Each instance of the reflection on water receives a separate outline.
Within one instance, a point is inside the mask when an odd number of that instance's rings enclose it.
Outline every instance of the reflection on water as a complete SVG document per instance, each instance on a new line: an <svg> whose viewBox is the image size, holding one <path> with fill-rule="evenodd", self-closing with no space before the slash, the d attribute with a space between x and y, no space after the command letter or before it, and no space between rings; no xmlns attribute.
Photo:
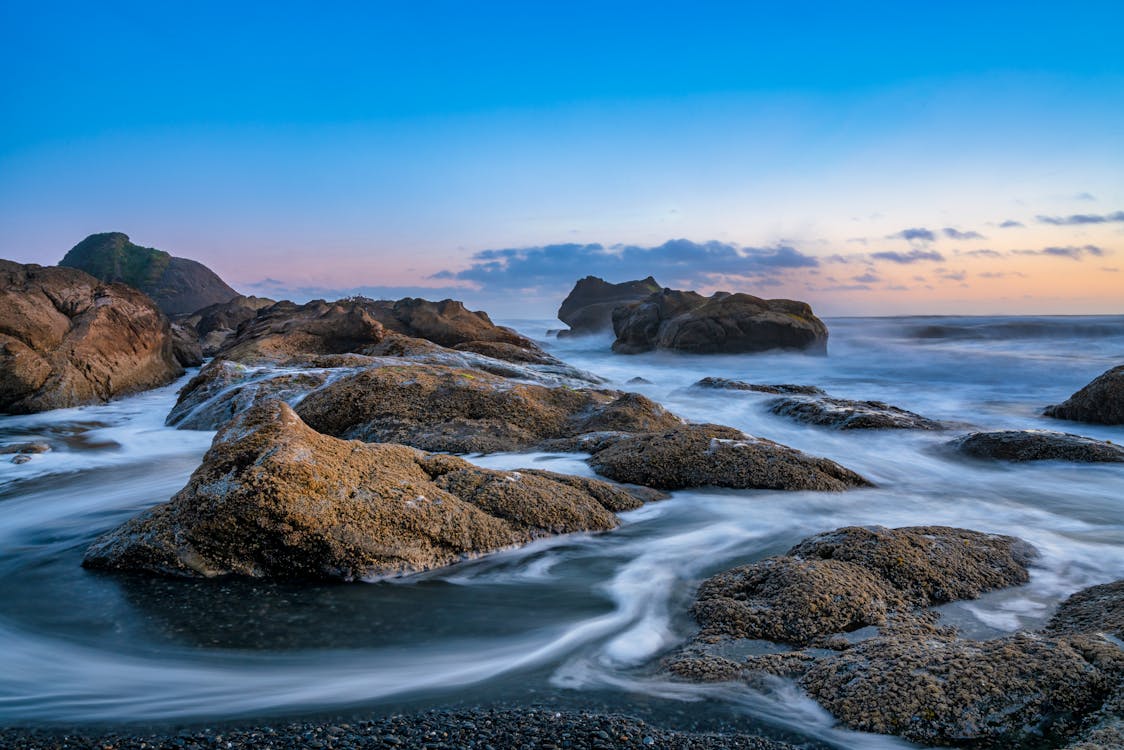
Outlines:
<svg viewBox="0 0 1124 750"><path fill-rule="evenodd" d="M551 539L404 580L352 585L173 580L85 571L78 563L92 538L180 489L210 443L211 433L169 430L162 422L175 397L176 385L108 405L0 419L0 443L45 440L53 449L19 466L0 463L0 722L69 722L215 718L343 708L530 699L676 715L687 701L690 716L790 729L840 747L903 747L902 742L834 730L831 718L783 681L769 686L696 686L666 682L658 659L691 633L688 606L698 581L717 570L782 552L808 534L849 524L945 524L1023 536L1042 551L1028 585L945 607L945 617L974 638L1042 625L1058 601L1079 587L1124 577L1124 468L1116 466L992 465L962 461L940 449L948 434L839 432L796 424L767 412L768 394L691 390L701 376L816 384L841 397L884 400L927 416L988 428L1059 428L1105 439L1124 440L1124 428L1052 422L1037 415L1124 357L1124 318L1006 320L909 318L831 321L830 355L679 356L662 353L625 357L609 355L604 338L544 342L565 360L622 384L637 375L652 382L633 386L687 418L725 423L838 461L874 480L878 487L837 494L713 490L676 492L672 498L627 514L617 532ZM581 456L499 454L469 459L495 469L534 466L589 475ZM543 321L517 324L533 336L546 330Z"/></svg>

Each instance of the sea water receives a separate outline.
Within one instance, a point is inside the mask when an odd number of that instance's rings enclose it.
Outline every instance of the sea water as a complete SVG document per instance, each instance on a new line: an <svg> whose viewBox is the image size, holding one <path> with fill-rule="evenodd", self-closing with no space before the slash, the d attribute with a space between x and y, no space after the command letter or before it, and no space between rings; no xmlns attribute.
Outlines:
<svg viewBox="0 0 1124 750"><path fill-rule="evenodd" d="M332 712L373 713L438 706L535 704L622 711L674 725L762 731L844 747L905 747L899 740L846 732L793 685L692 685L669 680L659 661L690 637L693 625L687 611L699 582L717 571L783 552L809 534L849 525L947 525L1020 536L1039 549L1028 584L942 607L943 617L967 637L985 638L1042 626L1060 601L1079 588L1124 577L1124 466L1046 462L1017 465L967 461L944 449L947 440L968 430L1055 429L1124 443L1124 428L1048 420L1039 414L1124 358L1124 317L831 319L828 357L781 353L749 355L611 354L607 336L557 340L546 335L549 321L510 321L561 359L605 378L609 387L639 391L687 419L724 424L837 461L872 480L876 487L839 493L692 489L626 514L616 532L558 537L425 574L388 581L347 584L299 584L226 579L200 581L89 571L79 567L84 550L95 537L177 492L198 465L214 433L168 429L163 422L183 382L104 405L0 418L0 443L48 441L55 449L18 466L0 459L0 724L183 723ZM837 430L801 424L768 412L769 394L691 388L706 376L818 386L837 397L884 401L959 426L950 432ZM593 476L580 454L521 453L468 457L481 466L508 469L534 467Z"/></svg>

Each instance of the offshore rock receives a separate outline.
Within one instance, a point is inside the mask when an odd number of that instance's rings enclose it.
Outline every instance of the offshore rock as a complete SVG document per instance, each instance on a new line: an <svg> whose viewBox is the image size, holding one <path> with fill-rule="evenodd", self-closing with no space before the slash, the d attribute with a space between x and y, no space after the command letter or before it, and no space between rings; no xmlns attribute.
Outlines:
<svg viewBox="0 0 1124 750"><path fill-rule="evenodd" d="M910 411L878 401L859 401L827 397L814 398L793 397L771 400L769 410L775 415L789 417L803 423L836 428L842 430L865 429L900 429L943 430L946 426L939 422Z"/></svg>
<svg viewBox="0 0 1124 750"><path fill-rule="evenodd" d="M693 388L720 390L747 391L771 394L792 394L826 396L827 394L821 389L815 386L790 384L754 384L732 379L716 377L705 377L693 384Z"/></svg>
<svg viewBox="0 0 1124 750"><path fill-rule="evenodd" d="M1079 390L1063 403L1047 407L1042 414L1053 418L1093 423L1115 425L1124 424L1124 364L1107 371Z"/></svg>
<svg viewBox="0 0 1124 750"><path fill-rule="evenodd" d="M266 401L235 417L222 429L187 485L169 501L150 509L93 542L82 564L93 569L136 570L186 577L236 575L263 578L355 579L406 574L452 564L459 560L556 534L613 529L619 523L613 511L637 508L642 501L622 488L594 480L536 471L495 471L478 468L454 456L429 454L401 445L372 445L325 436L304 424L291 408L278 401Z"/></svg>
<svg viewBox="0 0 1124 750"><path fill-rule="evenodd" d="M569 330L560 332L559 336L589 335L611 330L613 311L621 305L639 301L661 291L662 287L650 276L645 279L611 284L598 277L589 276L578 281L560 306L557 317L569 326Z"/></svg>
<svg viewBox="0 0 1124 750"><path fill-rule="evenodd" d="M696 293L665 289L641 301L618 307L613 311L614 353L634 354L657 349L697 353L748 353L779 349L799 350L814 353L825 353L829 333L824 323L815 316L807 303L783 299L767 300L741 293L731 294L719 292L707 298Z"/></svg>

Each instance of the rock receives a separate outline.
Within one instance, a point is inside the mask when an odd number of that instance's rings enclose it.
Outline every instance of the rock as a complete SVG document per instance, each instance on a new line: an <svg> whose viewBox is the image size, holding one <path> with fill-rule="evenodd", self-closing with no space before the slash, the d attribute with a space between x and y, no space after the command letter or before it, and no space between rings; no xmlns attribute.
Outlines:
<svg viewBox="0 0 1124 750"><path fill-rule="evenodd" d="M868 626L886 626L892 619L910 620L917 609L956 600L975 598L986 591L1027 582L1027 564L1036 553L1029 545L1015 538L947 527L868 528L848 527L810 537L781 555L725 571L703 582L692 610L705 636L721 635L807 645L829 635L847 633Z"/></svg>
<svg viewBox="0 0 1124 750"><path fill-rule="evenodd" d="M307 396L296 409L309 425L325 434L374 442L397 442L429 450L456 452L486 452L528 450L549 441L600 431L649 431L681 423L679 419L643 396L607 390L563 388L517 382L481 371L434 365L407 364L366 369L339 379Z"/></svg>
<svg viewBox="0 0 1124 750"><path fill-rule="evenodd" d="M783 299L766 300L745 294L717 293L708 298L695 293L665 289L641 301L618 307L613 311L613 327L616 338L612 350L618 353L631 354L660 349L697 353L745 353L779 349L799 350L814 353L825 353L828 335L827 327L812 312L807 303Z"/></svg>
<svg viewBox="0 0 1124 750"><path fill-rule="evenodd" d="M187 577L233 575L266 578L354 579L405 574L430 569L553 534L613 529L619 521L609 507L628 508L640 505L625 489L587 479L564 477L541 471L504 472L481 469L453 456L429 454L400 445L372 445L325 436L310 428L284 403L268 400L235 417L221 430L187 486L166 503L153 507L92 543L82 565L93 568L145 571Z"/></svg>
<svg viewBox="0 0 1124 750"><path fill-rule="evenodd" d="M174 357L169 321L146 295L122 284L105 284L80 270L66 268L51 268L0 261L0 412L25 413L106 401L113 397L166 384L184 372Z"/></svg>
<svg viewBox="0 0 1124 750"><path fill-rule="evenodd" d="M1122 651L1101 638L1056 639L1020 632L1008 637L985 641L896 638L876 638L818 662L799 680L802 687L848 727L862 731L897 735L925 745L960 745L984 747L1050 747L1077 729L1083 716L1100 708L1106 691L1119 679L1124 662Z"/></svg>
<svg viewBox="0 0 1124 750"><path fill-rule="evenodd" d="M651 385L653 382L642 377L636 376L626 381L626 384L633 385Z"/></svg>
<svg viewBox="0 0 1124 750"><path fill-rule="evenodd" d="M772 400L769 404L770 411L776 415L789 417L804 423L837 428L842 430L861 429L906 429L937 430L946 429L943 424L920 415L879 401L858 401L826 397L816 398L792 397Z"/></svg>
<svg viewBox="0 0 1124 750"><path fill-rule="evenodd" d="M166 418L165 423L169 426L191 430L211 430L216 429L238 414L267 399L280 399L293 404L309 392L327 382L330 376L329 369L310 370L297 372L248 367L239 363L216 359L209 363L181 389L177 402Z"/></svg>
<svg viewBox="0 0 1124 750"><path fill-rule="evenodd" d="M644 279L613 284L592 275L578 281L563 302L558 312L558 318L569 326L569 330L559 332L559 337L593 334L611 330L613 310L623 304L640 301L663 289L651 276Z"/></svg>
<svg viewBox="0 0 1124 750"><path fill-rule="evenodd" d="M971 433L948 443L949 447L973 458L1001 460L1016 462L1047 460L1060 460L1074 462L1124 462L1124 447L1111 443L1071 434L1036 430Z"/></svg>
<svg viewBox="0 0 1124 750"><path fill-rule="evenodd" d="M1047 407L1043 413L1046 417L1092 423L1115 425L1124 424L1124 364L1107 371L1079 390L1063 403Z"/></svg>
<svg viewBox="0 0 1124 750"><path fill-rule="evenodd" d="M10 463L19 465L27 463L32 460L30 455L24 454L17 454L10 459Z"/></svg>
<svg viewBox="0 0 1124 750"><path fill-rule="evenodd" d="M1124 641L1124 579L1087 588L1077 592L1062 603L1047 625L1046 632L1056 634L1077 634L1106 633Z"/></svg>
<svg viewBox="0 0 1124 750"><path fill-rule="evenodd" d="M25 443L16 443L4 445L0 445L0 455L11 454L35 454L44 453L50 451L49 444L42 442L27 442Z"/></svg>
<svg viewBox="0 0 1124 750"><path fill-rule="evenodd" d="M815 386L788 384L752 384L737 380L715 377L704 377L691 386L696 388L723 390L751 391L772 394L796 394L824 396L828 395L823 390Z"/></svg>
<svg viewBox="0 0 1124 750"><path fill-rule="evenodd" d="M794 449L765 439L750 437L735 429L717 425L675 425L669 429L624 436L611 436L584 446L594 454L588 462L597 473L617 481L670 490L694 487L712 486L747 489L838 491L854 487L871 486L869 482L857 474L827 459L808 455Z"/></svg>
<svg viewBox="0 0 1124 750"><path fill-rule="evenodd" d="M60 262L60 266L80 269L105 282L121 282L141 291L151 297L166 315L175 315L189 313L209 305L227 301L239 295L207 267L193 260L175 257L164 251L136 245L124 233L112 232L91 235L71 249Z"/></svg>
<svg viewBox="0 0 1124 750"><path fill-rule="evenodd" d="M174 358L183 367L195 367L203 364L203 353L199 339L194 329L179 323L171 323L172 350Z"/></svg>
<svg viewBox="0 0 1124 750"><path fill-rule="evenodd" d="M181 316L177 321L194 329L200 339L204 356L214 356L236 332L240 325L256 317L259 311L277 303L272 299L260 297L239 295L231 300L210 305L185 316Z"/></svg>
<svg viewBox="0 0 1124 750"><path fill-rule="evenodd" d="M559 361L543 352L534 342L507 328L494 325L485 313L467 311L462 303L452 300L437 302L408 298L394 302L351 298L329 303L320 299L300 306L290 302L280 302L258 311L256 316L243 322L234 336L218 350L217 356L246 363L278 362L301 356L350 353L367 354L390 354L383 346L420 351L403 341L403 337L421 339L443 347L461 347L468 351L482 351L493 357L515 362L561 365Z"/></svg>

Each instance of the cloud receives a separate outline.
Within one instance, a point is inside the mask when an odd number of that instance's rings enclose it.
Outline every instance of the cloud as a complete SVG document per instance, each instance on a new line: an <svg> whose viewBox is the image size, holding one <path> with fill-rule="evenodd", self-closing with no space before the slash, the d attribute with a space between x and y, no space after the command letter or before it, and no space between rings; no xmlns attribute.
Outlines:
<svg viewBox="0 0 1124 750"><path fill-rule="evenodd" d="M912 242L916 241L923 242L932 242L936 240L936 234L931 230L924 228L908 228L887 236L887 239L903 239Z"/></svg>
<svg viewBox="0 0 1124 750"><path fill-rule="evenodd" d="M977 274L982 278L993 279L997 279L1009 277L1018 277L1025 278L1027 274L1017 271L997 272L991 271L993 272L984 272Z"/></svg>
<svg viewBox="0 0 1124 750"><path fill-rule="evenodd" d="M1088 192L1080 192L1074 196L1074 199L1080 201L1088 201L1093 202L1098 199L1092 194Z"/></svg>
<svg viewBox="0 0 1124 750"><path fill-rule="evenodd" d="M958 255L962 255L976 257L999 258L1003 257L1003 253L990 249L977 249L958 253Z"/></svg>
<svg viewBox="0 0 1124 750"><path fill-rule="evenodd" d="M871 271L869 271L861 275L853 276L851 280L861 283L877 283L881 281L881 278Z"/></svg>
<svg viewBox="0 0 1124 750"><path fill-rule="evenodd" d="M936 273L941 278L952 281L964 281L967 277L965 270L953 271L945 269L938 269Z"/></svg>
<svg viewBox="0 0 1124 750"><path fill-rule="evenodd" d="M1021 228L1026 225L1018 221L1009 219L1002 222L999 226L1001 228Z"/></svg>
<svg viewBox="0 0 1124 750"><path fill-rule="evenodd" d="M910 264L923 261L943 262L945 259L943 255L936 251L927 251L914 249L906 253L894 251L888 251L872 253L871 258L879 260L884 260L902 264Z"/></svg>
<svg viewBox="0 0 1124 750"><path fill-rule="evenodd" d="M973 231L962 232L952 227L947 227L942 230L943 234L952 239L961 240L984 239L983 235L977 232Z"/></svg>
<svg viewBox="0 0 1124 750"><path fill-rule="evenodd" d="M616 282L653 275L663 284L695 287L713 285L718 279L751 284L793 270L819 267L819 260L788 245L769 247L745 247L717 241L698 243L684 239L675 239L653 247L631 245L563 244L533 247L483 250L474 254L468 267L457 271L445 270L433 275L432 279L469 283L486 292L532 289L550 289L562 292L580 278L593 274Z"/></svg>
<svg viewBox="0 0 1124 750"><path fill-rule="evenodd" d="M1104 215L1096 214L1075 214L1063 217L1039 215L1036 218L1039 223L1054 225L1063 225L1067 226L1074 225L1100 224L1107 223L1124 222L1124 211L1118 211L1113 213Z"/></svg>
<svg viewBox="0 0 1124 750"><path fill-rule="evenodd" d="M1110 251L1095 245L1085 245L1083 246L1055 246L1034 250L1029 249L1013 250L1012 254L1027 256L1044 256L1063 257L1079 261L1087 256L1102 257L1109 255Z"/></svg>

